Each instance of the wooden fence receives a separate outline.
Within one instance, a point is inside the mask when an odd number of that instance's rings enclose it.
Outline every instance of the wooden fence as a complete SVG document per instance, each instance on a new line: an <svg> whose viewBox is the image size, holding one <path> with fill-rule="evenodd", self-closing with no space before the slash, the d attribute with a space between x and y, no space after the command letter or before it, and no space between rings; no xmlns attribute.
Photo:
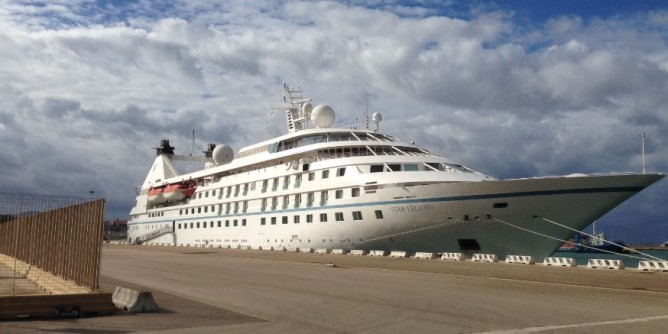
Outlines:
<svg viewBox="0 0 668 334"><path fill-rule="evenodd" d="M103 234L103 219L105 204L104 199L91 199L63 207L50 209L44 212L32 212L22 208L17 215L4 215L0 222L0 253L9 256L33 266L96 291L99 289L100 264L101 249Z"/></svg>

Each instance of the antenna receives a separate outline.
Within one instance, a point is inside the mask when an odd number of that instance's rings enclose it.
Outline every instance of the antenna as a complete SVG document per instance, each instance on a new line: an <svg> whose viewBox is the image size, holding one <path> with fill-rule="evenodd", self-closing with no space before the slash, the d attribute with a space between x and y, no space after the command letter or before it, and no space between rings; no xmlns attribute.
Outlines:
<svg viewBox="0 0 668 334"><path fill-rule="evenodd" d="M192 132L192 147L191 156L192 156L196 155L194 154L195 150L195 129L193 129Z"/></svg>
<svg viewBox="0 0 668 334"><path fill-rule="evenodd" d="M369 97L367 96L366 98L365 111L364 115L365 117L365 129L369 129Z"/></svg>
<svg viewBox="0 0 668 334"><path fill-rule="evenodd" d="M642 137L642 174L644 174L646 173L645 160L645 140L646 134L644 131L641 137Z"/></svg>

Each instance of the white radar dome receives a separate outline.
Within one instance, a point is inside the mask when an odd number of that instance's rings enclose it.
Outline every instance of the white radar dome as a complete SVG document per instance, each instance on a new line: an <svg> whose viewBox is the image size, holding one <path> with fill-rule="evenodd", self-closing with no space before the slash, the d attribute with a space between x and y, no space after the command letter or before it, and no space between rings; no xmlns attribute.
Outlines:
<svg viewBox="0 0 668 334"><path fill-rule="evenodd" d="M375 122L378 122L382 121L382 116L379 112L375 112L372 116L372 120Z"/></svg>
<svg viewBox="0 0 668 334"><path fill-rule="evenodd" d="M332 126L335 120L335 115L334 111L330 106L326 105L319 105L314 107L311 115L311 119L314 125L318 128L328 128Z"/></svg>
<svg viewBox="0 0 668 334"><path fill-rule="evenodd" d="M230 163L234 158L234 153L233 149L229 146L223 144L217 145L214 149L212 153L212 157L216 165L220 165Z"/></svg>
<svg viewBox="0 0 668 334"><path fill-rule="evenodd" d="M306 115L310 114L313 110L313 107L311 103L310 102L306 102L302 104L301 107L302 112Z"/></svg>

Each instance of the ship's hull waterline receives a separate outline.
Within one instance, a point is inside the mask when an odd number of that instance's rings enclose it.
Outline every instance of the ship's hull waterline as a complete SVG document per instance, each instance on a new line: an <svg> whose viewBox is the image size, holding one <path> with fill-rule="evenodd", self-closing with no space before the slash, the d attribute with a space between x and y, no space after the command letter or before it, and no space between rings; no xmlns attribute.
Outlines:
<svg viewBox="0 0 668 334"><path fill-rule="evenodd" d="M247 247L267 249L314 248L373 249L436 252L492 253L502 257L506 255L530 255L540 259L553 253L562 242L573 235L573 231L548 222L544 218L580 230L634 194L663 177L662 175L624 175L540 178L405 186L399 185L379 189L364 202L325 206L315 205L307 208L278 210L248 215L213 215L202 219L207 221L248 219L246 228L217 228L180 230L153 241L159 243L229 247ZM349 216L352 211L361 212L362 220L352 222ZM341 222L333 221L334 215L341 211L347 218ZM322 213L328 214L330 222L318 222L318 215ZM312 213L315 221L307 223L304 216ZM301 216L301 224L294 224L294 215ZM375 216L376 209L384 213L381 220ZM270 225L271 216L277 218L277 225ZM263 226L258 223L263 216L268 224ZM288 224L281 224L284 216L288 218Z"/></svg>

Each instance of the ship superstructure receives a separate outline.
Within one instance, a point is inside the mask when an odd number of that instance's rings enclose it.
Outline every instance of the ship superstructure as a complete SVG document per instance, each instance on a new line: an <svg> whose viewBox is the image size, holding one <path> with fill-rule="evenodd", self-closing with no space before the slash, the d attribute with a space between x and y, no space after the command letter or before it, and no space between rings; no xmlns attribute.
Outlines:
<svg viewBox="0 0 668 334"><path fill-rule="evenodd" d="M539 259L549 255L574 234L573 230L580 230L631 196L662 178L662 174L603 174L499 180L379 131L380 113L373 114L375 129L332 128L335 118L334 109L325 105L312 106L309 100L301 98L301 91L284 86L288 134L242 148L235 157L231 148L225 145L211 145L203 158L177 156L166 139L156 150L157 156L144 182L139 188L135 206L130 213L128 236L130 243L150 242L177 245L253 248L257 249L314 248L376 249L413 251L512 254L531 255ZM206 167L193 173L179 174L172 161L177 159L201 161ZM557 221L569 228L551 224L546 221Z"/></svg>

